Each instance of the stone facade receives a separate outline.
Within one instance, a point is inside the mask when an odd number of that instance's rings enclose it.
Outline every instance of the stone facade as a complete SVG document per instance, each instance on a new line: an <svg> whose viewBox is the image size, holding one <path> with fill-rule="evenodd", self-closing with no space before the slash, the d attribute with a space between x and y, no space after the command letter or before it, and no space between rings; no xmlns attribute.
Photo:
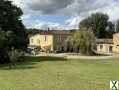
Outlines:
<svg viewBox="0 0 119 90"><path fill-rule="evenodd" d="M36 35L35 35L31 37L30 36L29 42L29 46L32 47L33 46L34 47L38 47L44 50L45 49L48 47L49 50L53 51L53 35L42 35L38 34Z"/></svg>
<svg viewBox="0 0 119 90"><path fill-rule="evenodd" d="M113 44L114 42L113 52L118 53L119 53L119 33L117 33L113 35Z"/></svg>
<svg viewBox="0 0 119 90"><path fill-rule="evenodd" d="M119 53L119 33L117 33L113 35L113 39L97 39L97 52L104 53Z"/></svg>
<svg viewBox="0 0 119 90"><path fill-rule="evenodd" d="M29 46L32 47L32 46L35 47L39 47L43 50L47 49L47 50L51 51L55 51L59 50L60 51L64 49L63 45L65 40L70 36L73 35L69 32L65 31L49 31L47 32L43 32L35 35L29 38Z"/></svg>
<svg viewBox="0 0 119 90"><path fill-rule="evenodd" d="M98 39L96 40L97 44L97 52L100 53L112 53L113 51L113 40L111 39Z"/></svg>
<svg viewBox="0 0 119 90"><path fill-rule="evenodd" d="M73 35L72 34L72 33L68 31L58 30L50 30L52 31L48 31L42 32L38 34L34 35L29 38L29 46L32 47L38 47L42 49L43 50L47 50L45 49L52 51L58 51L56 50L61 51L63 51L65 47L64 48L64 43L67 38ZM97 44L97 52L102 53L119 53L119 33L117 33L113 35L113 39L98 39L96 40Z"/></svg>

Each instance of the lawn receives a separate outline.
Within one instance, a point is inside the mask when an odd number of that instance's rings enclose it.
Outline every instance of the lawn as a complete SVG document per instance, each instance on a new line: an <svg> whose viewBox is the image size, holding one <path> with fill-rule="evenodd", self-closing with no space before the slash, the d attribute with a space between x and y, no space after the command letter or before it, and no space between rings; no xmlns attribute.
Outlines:
<svg viewBox="0 0 119 90"><path fill-rule="evenodd" d="M0 90L109 90L109 81L112 80L119 80L119 61L118 59L110 60L68 60L59 58L43 57L25 57L24 60L26 62L17 63L15 67L10 68L9 65L1 65L0 68Z"/></svg>

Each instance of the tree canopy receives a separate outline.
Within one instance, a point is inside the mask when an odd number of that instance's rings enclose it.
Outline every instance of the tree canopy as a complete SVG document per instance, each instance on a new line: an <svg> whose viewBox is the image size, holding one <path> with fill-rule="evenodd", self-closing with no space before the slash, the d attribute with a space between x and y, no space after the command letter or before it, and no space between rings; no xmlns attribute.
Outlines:
<svg viewBox="0 0 119 90"><path fill-rule="evenodd" d="M65 45L67 51L79 53L88 55L93 54L93 50L94 50L96 44L96 40L94 35L92 31L90 30L88 30L84 28L81 29L83 30L76 31L73 36L69 37L66 41L65 43L66 47Z"/></svg>
<svg viewBox="0 0 119 90"><path fill-rule="evenodd" d="M5 52L9 52L12 48L17 49L25 50L27 46L27 35L25 29L25 27L22 22L21 18L20 18L23 13L21 9L18 7L12 4L12 2L7 0L0 0L0 55L3 55L7 56L7 55L2 53L3 51ZM0 58L0 60L3 59L5 58Z"/></svg>
<svg viewBox="0 0 119 90"><path fill-rule="evenodd" d="M114 33L114 24L113 23L109 21L109 16L106 14L100 13L96 13L94 14L93 14L90 16L84 19L80 22L80 28L84 28L84 27L88 29L91 29L94 33L97 38L112 38L112 34Z"/></svg>
<svg viewBox="0 0 119 90"><path fill-rule="evenodd" d="M118 18L116 25L116 32L119 32L119 20Z"/></svg>

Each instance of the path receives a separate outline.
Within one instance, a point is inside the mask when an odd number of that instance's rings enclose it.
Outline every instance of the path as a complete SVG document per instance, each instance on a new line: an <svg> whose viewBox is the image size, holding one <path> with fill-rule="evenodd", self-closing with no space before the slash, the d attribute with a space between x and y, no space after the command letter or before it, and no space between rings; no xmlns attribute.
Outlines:
<svg viewBox="0 0 119 90"><path fill-rule="evenodd" d="M70 55L66 53L55 54L53 53L49 54L45 53L43 53L36 55L35 56L35 57L41 56L45 56L56 57L60 57L70 59L106 59L119 58L119 54L115 55L107 56L85 56L75 55L71 55L70 53ZM33 56L35 55L30 55L31 56Z"/></svg>

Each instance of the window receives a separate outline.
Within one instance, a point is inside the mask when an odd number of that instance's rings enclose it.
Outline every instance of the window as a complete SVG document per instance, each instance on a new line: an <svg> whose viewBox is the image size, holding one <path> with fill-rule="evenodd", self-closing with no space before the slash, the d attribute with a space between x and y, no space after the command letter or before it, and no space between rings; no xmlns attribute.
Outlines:
<svg viewBox="0 0 119 90"><path fill-rule="evenodd" d="M100 49L104 48L103 47L103 45L100 45Z"/></svg>
<svg viewBox="0 0 119 90"><path fill-rule="evenodd" d="M60 34L58 38L59 42L63 41L62 40L62 38Z"/></svg>
<svg viewBox="0 0 119 90"><path fill-rule="evenodd" d="M33 43L33 39L31 39L31 43Z"/></svg>
<svg viewBox="0 0 119 90"><path fill-rule="evenodd" d="M47 36L45 34L45 43L47 40Z"/></svg>
<svg viewBox="0 0 119 90"><path fill-rule="evenodd" d="M119 45L116 45L116 49L117 47L118 49Z"/></svg>
<svg viewBox="0 0 119 90"><path fill-rule="evenodd" d="M114 47L110 46L109 48L109 52L112 52L112 48Z"/></svg>
<svg viewBox="0 0 119 90"><path fill-rule="evenodd" d="M40 44L40 40L38 38L37 43Z"/></svg>

